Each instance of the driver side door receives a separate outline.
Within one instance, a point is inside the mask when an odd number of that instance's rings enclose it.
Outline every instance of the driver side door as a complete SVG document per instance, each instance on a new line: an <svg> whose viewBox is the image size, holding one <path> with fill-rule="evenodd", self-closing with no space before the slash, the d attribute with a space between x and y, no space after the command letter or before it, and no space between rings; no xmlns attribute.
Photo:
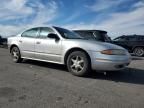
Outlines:
<svg viewBox="0 0 144 108"><path fill-rule="evenodd" d="M36 39L35 44L35 55L37 59L46 60L52 62L60 63L61 61L62 49L61 40L55 41L57 40L48 37L48 34L52 33L56 34L53 30L52 28L46 27L41 27L40 30L39 37Z"/></svg>

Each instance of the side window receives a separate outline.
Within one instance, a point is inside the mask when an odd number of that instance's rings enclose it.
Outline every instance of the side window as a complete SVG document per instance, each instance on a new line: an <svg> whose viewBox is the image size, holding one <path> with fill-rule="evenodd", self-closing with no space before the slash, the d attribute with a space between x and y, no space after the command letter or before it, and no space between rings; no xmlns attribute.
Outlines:
<svg viewBox="0 0 144 108"><path fill-rule="evenodd" d="M33 28L29 30L28 30L24 32L23 32L21 36L24 37L36 38L37 37L38 29L39 28Z"/></svg>
<svg viewBox="0 0 144 108"><path fill-rule="evenodd" d="M47 38L48 34L50 33L54 33L54 31L50 28L46 27L42 27L41 29L40 27L40 32L39 37L42 38Z"/></svg>
<svg viewBox="0 0 144 108"><path fill-rule="evenodd" d="M140 41L144 41L144 36L138 36L138 40Z"/></svg>
<svg viewBox="0 0 144 108"><path fill-rule="evenodd" d="M130 41L136 41L136 37L130 37Z"/></svg>

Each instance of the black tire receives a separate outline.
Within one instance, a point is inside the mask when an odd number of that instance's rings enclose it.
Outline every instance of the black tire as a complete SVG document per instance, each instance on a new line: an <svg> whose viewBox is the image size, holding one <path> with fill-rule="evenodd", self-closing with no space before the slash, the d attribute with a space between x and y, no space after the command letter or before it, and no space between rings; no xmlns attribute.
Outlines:
<svg viewBox="0 0 144 108"><path fill-rule="evenodd" d="M12 46L11 52L11 56L13 60L15 63L19 63L22 62L23 59L21 57L20 51L18 47L14 46L13 48Z"/></svg>
<svg viewBox="0 0 144 108"><path fill-rule="evenodd" d="M84 52L80 51L76 51L72 52L68 57L67 62L67 67L70 73L71 72L73 75L78 76L83 76L87 75L87 73L91 70L90 61L88 57Z"/></svg>
<svg viewBox="0 0 144 108"><path fill-rule="evenodd" d="M144 48L140 47L136 47L133 51L134 55L140 57L142 57L144 54Z"/></svg>

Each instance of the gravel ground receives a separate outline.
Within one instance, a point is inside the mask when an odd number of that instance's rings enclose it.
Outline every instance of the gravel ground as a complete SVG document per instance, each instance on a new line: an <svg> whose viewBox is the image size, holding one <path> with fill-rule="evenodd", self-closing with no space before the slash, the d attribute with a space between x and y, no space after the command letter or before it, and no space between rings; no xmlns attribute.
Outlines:
<svg viewBox="0 0 144 108"><path fill-rule="evenodd" d="M124 70L117 72L110 72L105 75L102 73L92 72L89 76L85 77L77 77L70 74L67 70L65 66L61 65L35 61L30 60L26 60L19 64L13 63L10 57L9 50L0 48L0 108L144 108L144 58L133 57L133 60L130 66Z"/></svg>

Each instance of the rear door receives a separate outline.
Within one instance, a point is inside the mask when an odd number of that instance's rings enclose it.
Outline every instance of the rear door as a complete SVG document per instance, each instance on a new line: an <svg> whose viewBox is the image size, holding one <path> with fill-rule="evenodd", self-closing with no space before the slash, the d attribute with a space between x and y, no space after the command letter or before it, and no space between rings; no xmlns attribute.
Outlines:
<svg viewBox="0 0 144 108"><path fill-rule="evenodd" d="M127 50L128 48L129 52L133 52L133 49L137 44L138 43L140 42L137 42L137 37L135 36L129 36L129 39L127 43Z"/></svg>
<svg viewBox="0 0 144 108"><path fill-rule="evenodd" d="M144 46L144 36L137 36L135 43L135 46Z"/></svg>
<svg viewBox="0 0 144 108"><path fill-rule="evenodd" d="M20 50L23 57L27 57L32 58L36 55L34 55L35 49L35 39L37 38L38 34L38 28L33 28L28 30L27 30L21 34L21 36L18 41L19 43Z"/></svg>

